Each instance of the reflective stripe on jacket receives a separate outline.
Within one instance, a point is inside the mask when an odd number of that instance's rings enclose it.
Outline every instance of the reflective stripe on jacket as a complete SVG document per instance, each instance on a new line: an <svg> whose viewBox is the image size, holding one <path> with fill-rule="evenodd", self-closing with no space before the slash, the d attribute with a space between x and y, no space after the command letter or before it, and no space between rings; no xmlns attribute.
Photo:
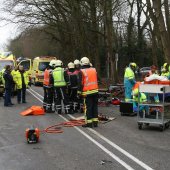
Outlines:
<svg viewBox="0 0 170 170"><path fill-rule="evenodd" d="M22 78L21 74L19 70L18 70L14 72L13 71L12 77L13 75L13 79L16 85L17 90L18 89L22 89ZM24 82L27 88L29 81L29 79L28 72L24 72L23 74L24 80Z"/></svg>
<svg viewBox="0 0 170 170"><path fill-rule="evenodd" d="M58 67L54 69L52 73L52 74L54 81L54 87L57 87L66 86L66 82L64 78L64 68Z"/></svg>
<svg viewBox="0 0 170 170"><path fill-rule="evenodd" d="M97 77L97 73L95 68L84 68L86 69L81 69L82 73L82 83L83 87L82 92L83 90L82 94L85 95L96 93L98 92L98 86Z"/></svg>

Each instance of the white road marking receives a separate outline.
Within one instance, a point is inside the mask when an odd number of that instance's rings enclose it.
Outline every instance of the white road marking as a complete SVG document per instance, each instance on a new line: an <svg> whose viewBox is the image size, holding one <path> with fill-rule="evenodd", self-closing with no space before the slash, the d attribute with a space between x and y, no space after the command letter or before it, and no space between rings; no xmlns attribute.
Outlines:
<svg viewBox="0 0 170 170"><path fill-rule="evenodd" d="M135 162L142 167L147 170L153 170L153 169L138 159L123 149L108 139L93 129L89 128L87 129L97 136L113 147L120 152ZM71 115L68 115L70 118L75 119L75 117Z"/></svg>
<svg viewBox="0 0 170 170"><path fill-rule="evenodd" d="M128 170L134 170L134 169L118 157L113 153L106 148L101 144L94 139L86 133L79 128L77 127L73 127L78 131L84 136L87 138L97 146L111 157L118 162L124 167ZM32 93L29 89L28 92L30 93L37 99L41 102L43 102L42 100L33 93L33 90ZM66 121L70 121L61 115L59 115L60 117Z"/></svg>
<svg viewBox="0 0 170 170"><path fill-rule="evenodd" d="M133 161L135 162L142 167L147 170L152 170L154 169L150 167L143 162L139 160L139 159L129 153L125 150L120 147L119 146L108 139L93 129L89 128L87 128L88 130L97 136L101 139L103 140L108 144L123 154ZM35 92L35 93L43 98L43 96L42 96L38 93L37 92L31 89L34 93ZM75 117L71 115L68 115L69 117L75 119ZM84 132L83 130L82 132Z"/></svg>

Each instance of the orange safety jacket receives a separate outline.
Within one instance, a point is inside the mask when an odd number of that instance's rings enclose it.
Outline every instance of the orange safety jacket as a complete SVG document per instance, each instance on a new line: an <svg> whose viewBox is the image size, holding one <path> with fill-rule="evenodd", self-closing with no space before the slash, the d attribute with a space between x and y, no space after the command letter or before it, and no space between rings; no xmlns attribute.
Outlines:
<svg viewBox="0 0 170 170"><path fill-rule="evenodd" d="M84 68L86 69L81 69L82 75L82 86L83 84L82 94L85 95L96 93L98 92L98 84L97 77L97 73L95 68Z"/></svg>
<svg viewBox="0 0 170 170"><path fill-rule="evenodd" d="M43 85L48 87L53 85L50 84L50 77L51 69L46 69L44 73L44 78Z"/></svg>

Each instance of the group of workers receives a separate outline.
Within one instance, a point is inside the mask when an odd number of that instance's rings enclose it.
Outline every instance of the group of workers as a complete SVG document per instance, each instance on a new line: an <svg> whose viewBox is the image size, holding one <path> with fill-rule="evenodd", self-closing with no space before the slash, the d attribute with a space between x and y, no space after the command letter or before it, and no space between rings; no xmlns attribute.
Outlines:
<svg viewBox="0 0 170 170"><path fill-rule="evenodd" d="M74 63L72 62L68 63L68 66L65 70L63 67L63 62L60 60L52 60L49 64L44 73L44 83L43 81L44 95L43 106L46 112L56 112L61 115L63 108L66 114L71 114L76 113L79 109L83 109L85 113L85 117L86 123L83 127L90 127L90 128L98 126L98 86L97 73L95 68L91 66L90 60L86 57L84 57L80 61L75 59ZM64 106L64 108L61 107Z"/></svg>
<svg viewBox="0 0 170 170"><path fill-rule="evenodd" d="M13 70L11 65L6 65L4 69L1 72L0 76L0 80L3 84L5 90L4 95L4 106L7 107L12 107L10 106L14 105L11 100L12 93L14 90L15 87L17 92L17 100L18 104L22 103L26 103L26 89L29 83L29 77L27 71L24 70L23 66L21 66L21 65L14 69Z"/></svg>
<svg viewBox="0 0 170 170"><path fill-rule="evenodd" d="M139 85L135 78L135 71L137 70L137 66L135 62L134 64L133 62L129 64L129 65L125 70L124 78L125 96L125 101L128 102L133 102L134 106L134 108L137 108L136 104L138 101L138 96L139 94L139 98L140 102L146 102L147 100L147 94L141 93L139 93ZM161 74L160 75L166 77L167 80L170 80L170 67L168 63L164 63L161 70ZM153 75L159 75L158 70L156 66L154 65L153 64L150 68L150 70L144 77L144 78ZM154 94L153 99L156 103L159 103L159 98L158 94ZM142 110L143 108L141 107L140 109Z"/></svg>

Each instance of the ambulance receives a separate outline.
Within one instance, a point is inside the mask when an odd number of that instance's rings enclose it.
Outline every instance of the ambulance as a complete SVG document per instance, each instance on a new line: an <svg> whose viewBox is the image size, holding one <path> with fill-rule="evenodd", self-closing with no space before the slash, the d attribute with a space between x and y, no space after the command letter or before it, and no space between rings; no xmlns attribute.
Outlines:
<svg viewBox="0 0 170 170"><path fill-rule="evenodd" d="M36 85L34 86L38 85L42 85L43 84L44 74L45 69L48 67L51 60L55 60L58 58L51 56L38 56L40 57L35 57L33 60L32 67L31 80L32 84Z"/></svg>
<svg viewBox="0 0 170 170"><path fill-rule="evenodd" d="M4 85L2 81L3 72L2 71L5 67L7 65L11 65L13 70L16 66L23 65L25 69L26 70L30 71L31 69L31 59L25 59L17 62L15 55L12 54L12 52L1 52L0 55L0 77L1 75L0 82L0 95L2 95L4 91Z"/></svg>

